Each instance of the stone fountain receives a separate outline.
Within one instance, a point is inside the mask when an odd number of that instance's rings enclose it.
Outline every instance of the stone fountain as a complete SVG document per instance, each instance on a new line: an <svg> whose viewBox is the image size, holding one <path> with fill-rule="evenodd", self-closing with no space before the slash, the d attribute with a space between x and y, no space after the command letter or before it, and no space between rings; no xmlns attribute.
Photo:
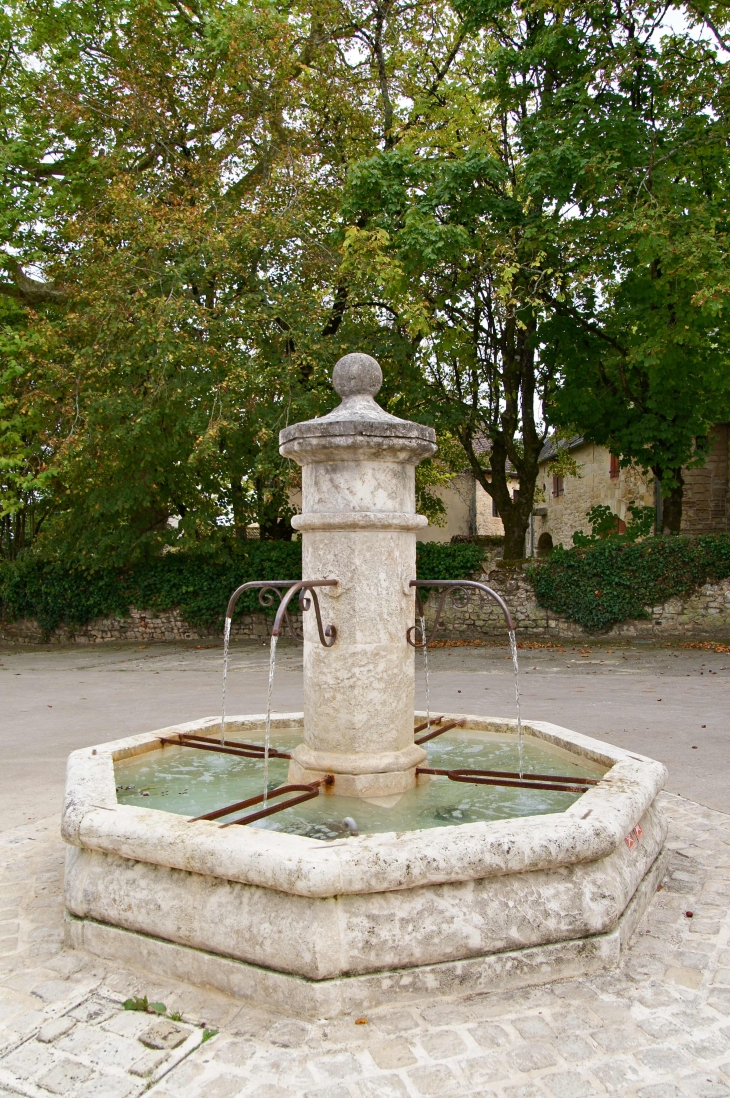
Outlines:
<svg viewBox="0 0 730 1098"><path fill-rule="evenodd" d="M415 512L415 466L437 450L434 429L388 415L374 400L383 380L379 365L368 355L351 354L337 362L332 382L343 403L329 415L282 430L280 452L302 466L302 512L291 523L302 535L303 575L337 579L337 587L322 593L324 614L337 628L338 643L328 650L320 644L311 616L304 618L304 743L294 750L289 776L297 782L334 774L334 791L369 797L400 793L416 784L416 766L426 760L426 751L414 744L414 650L403 641L414 619L414 594L409 584L416 574L416 534L428 521Z"/></svg>
<svg viewBox="0 0 730 1098"><path fill-rule="evenodd" d="M437 450L432 429L387 414L374 400L383 379L377 361L356 353L338 361L332 382L343 401L331 414L281 431L281 452L303 466L302 513L292 521L302 536L304 610L304 644L304 713L228 717L219 742L220 717L210 717L74 752L69 760L63 834L68 846L65 889L68 944L164 976L185 979L301 1016L333 1016L410 998L486 992L613 968L663 875L666 826L655 800L666 778L662 764L540 720L524 723L526 745L593 775L574 788L520 771L434 769L416 738L414 707L415 652L413 646L416 533L427 521L415 513L415 466ZM248 741L261 736L263 724L273 737L272 759L289 759L287 785L311 806L360 803L381 815L378 831L337 835L329 841L268 826L296 810L271 807L269 791L201 815L180 804L149 807L117 798L115 770L134 764L163 765L170 753L218 752L214 758L259 766L263 748ZM388 813L429 795L429 782L476 782L486 804L497 786L512 787L522 799L511 818L476 819L388 830ZM439 718L474 743L515 744L517 727L512 719L447 713ZM536 789L570 789L574 794L561 810L529 807ZM264 809L230 820L232 812L264 803ZM280 748L286 737L297 741L290 753Z"/></svg>

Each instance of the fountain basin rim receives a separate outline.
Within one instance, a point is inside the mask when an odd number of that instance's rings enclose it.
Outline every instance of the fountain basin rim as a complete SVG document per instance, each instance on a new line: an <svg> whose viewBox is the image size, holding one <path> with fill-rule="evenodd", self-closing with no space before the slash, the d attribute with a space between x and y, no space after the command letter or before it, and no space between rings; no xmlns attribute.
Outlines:
<svg viewBox="0 0 730 1098"><path fill-rule="evenodd" d="M332 897L340 895L391 891L574 865L605 857L616 851L655 799L667 776L663 764L546 722L526 722L524 732L611 767L600 784L591 788L563 813L446 826L442 828L366 835L329 842L253 827L220 829L214 822L202 821L191 824L187 816L116 803L114 760L160 748L160 737L216 726L217 716L76 751L69 758L62 833L66 843L131 859L307 897ZM513 731L516 722L451 713L448 717L464 718L468 731ZM302 714L277 714L272 723L281 728L298 724ZM261 725L261 714L230 719L230 725Z"/></svg>

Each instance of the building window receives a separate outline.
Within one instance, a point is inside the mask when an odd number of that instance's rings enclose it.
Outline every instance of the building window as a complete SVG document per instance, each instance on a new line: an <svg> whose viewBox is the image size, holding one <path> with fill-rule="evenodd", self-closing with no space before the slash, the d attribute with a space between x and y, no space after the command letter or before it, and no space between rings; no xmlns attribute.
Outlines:
<svg viewBox="0 0 730 1098"><path fill-rule="evenodd" d="M512 494L513 503L514 502L516 502L519 498L519 490L517 489L513 489Z"/></svg>
<svg viewBox="0 0 730 1098"><path fill-rule="evenodd" d="M496 502L492 497L492 518L498 518L500 517Z"/></svg>
<svg viewBox="0 0 730 1098"><path fill-rule="evenodd" d="M610 456L610 479L618 479L620 474L620 468L619 459L616 455L612 454Z"/></svg>
<svg viewBox="0 0 730 1098"><path fill-rule="evenodd" d="M564 477L557 475L553 475L553 486L552 493L553 497L564 496Z"/></svg>

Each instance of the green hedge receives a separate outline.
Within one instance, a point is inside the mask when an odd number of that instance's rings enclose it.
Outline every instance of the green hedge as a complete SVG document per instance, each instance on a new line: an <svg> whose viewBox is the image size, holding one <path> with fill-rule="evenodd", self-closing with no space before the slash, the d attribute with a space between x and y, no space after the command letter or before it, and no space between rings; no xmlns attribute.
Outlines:
<svg viewBox="0 0 730 1098"><path fill-rule="evenodd" d="M418 542L417 547L417 579L463 579L479 571L485 552L485 546L471 543L458 543Z"/></svg>
<svg viewBox="0 0 730 1098"><path fill-rule="evenodd" d="M649 617L649 609L673 597L686 596L709 580L720 580L730 576L730 535L704 535L698 538L672 537L652 538L633 543L619 537L612 537L586 548L556 549L544 563L528 568L527 573L541 606L561 614L590 631L604 630L621 621Z"/></svg>
<svg viewBox="0 0 730 1098"><path fill-rule="evenodd" d="M96 618L128 615L130 607L159 610L179 607L182 617L192 625L207 627L221 625L228 598L237 585L253 580L301 578L301 543L280 541L252 541L223 560L193 554L169 553L129 570L106 567L91 568L77 564L28 556L12 562L0 562L0 615L6 620L35 619L46 632L63 623L76 628ZM428 578L463 578L479 568L484 551L481 546L432 543L418 543L416 576ZM254 591L240 598L235 615L261 609Z"/></svg>

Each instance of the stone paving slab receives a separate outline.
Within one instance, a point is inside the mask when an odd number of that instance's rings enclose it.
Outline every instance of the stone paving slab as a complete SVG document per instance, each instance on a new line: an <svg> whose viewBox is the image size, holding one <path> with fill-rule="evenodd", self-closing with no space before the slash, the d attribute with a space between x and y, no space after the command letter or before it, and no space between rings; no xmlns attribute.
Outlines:
<svg viewBox="0 0 730 1098"><path fill-rule="evenodd" d="M666 793L661 799L670 819L670 869L618 972L531 989L377 1009L359 1024L355 1017L306 1024L189 985L152 979L138 970L116 971L97 959L62 948L62 847L56 817L0 834L0 918L9 928L0 938L0 1096L83 1098L279 1098L411 1098L460 1095L488 1098L592 1098L593 1094L640 1098L730 1098L730 817ZM123 1009L123 1001L134 996L165 1004L166 1017Z"/></svg>

